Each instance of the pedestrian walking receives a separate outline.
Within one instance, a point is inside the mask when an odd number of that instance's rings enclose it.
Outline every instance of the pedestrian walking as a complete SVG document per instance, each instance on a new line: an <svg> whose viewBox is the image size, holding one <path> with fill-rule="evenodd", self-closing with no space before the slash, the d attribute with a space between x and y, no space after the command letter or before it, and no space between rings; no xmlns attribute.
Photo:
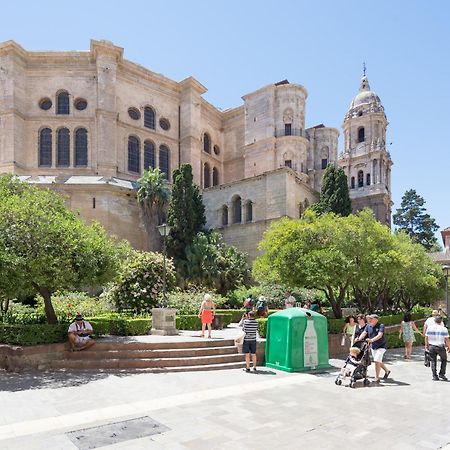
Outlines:
<svg viewBox="0 0 450 450"><path fill-rule="evenodd" d="M255 319L253 311L247 312L247 318L243 320L243 330L245 334L243 342L243 352L245 355L246 368L245 371L250 373L250 359L252 359L253 367L253 371L256 372L257 359L256 354L257 339L258 323Z"/></svg>
<svg viewBox="0 0 450 450"><path fill-rule="evenodd" d="M414 321L412 321L410 313L406 313L401 323L399 334L399 338L403 338L404 343L405 347L405 351L404 358L407 359L411 359L412 349L413 344L415 341L415 337L414 332L422 334L417 327Z"/></svg>
<svg viewBox="0 0 450 450"><path fill-rule="evenodd" d="M374 382L378 383L380 380L380 372L382 368L385 373L382 379L387 379L391 372L383 362L383 358L386 351L386 340L384 335L385 331L385 325L379 322L379 316L375 314L367 315L368 324L365 331L361 334L360 339L362 340L367 338L367 342L371 344L372 355L375 366L375 377Z"/></svg>
<svg viewBox="0 0 450 450"><path fill-rule="evenodd" d="M354 316L351 315L346 318L344 328L343 326L342 334L341 345L344 346L348 340L350 348L351 347L352 347L355 332L356 328L356 321Z"/></svg>
<svg viewBox="0 0 450 450"><path fill-rule="evenodd" d="M357 323L356 324L353 341L351 345L355 347L362 348L363 340L361 340L361 336L366 329L367 325L367 321L365 315L361 314L359 314L356 319Z"/></svg>
<svg viewBox="0 0 450 450"><path fill-rule="evenodd" d="M296 303L296 300L294 296L288 291L286 291L285 294L285 309L293 307L295 307Z"/></svg>
<svg viewBox="0 0 450 450"><path fill-rule="evenodd" d="M435 323L434 318L435 320L435 317L439 315L439 314L438 310L432 310L432 314L431 317L427 318L424 324L423 329L423 333L425 336L428 326L430 325L434 325Z"/></svg>
<svg viewBox="0 0 450 450"><path fill-rule="evenodd" d="M450 352L450 343L448 329L443 324L443 320L441 316L437 316L433 319L435 323L428 326L425 335L425 348L429 353L429 358L431 363L432 379L436 381L442 380L443 381L449 381L445 375L447 362L447 354L446 347ZM439 376L437 370L437 356L439 356L441 361Z"/></svg>

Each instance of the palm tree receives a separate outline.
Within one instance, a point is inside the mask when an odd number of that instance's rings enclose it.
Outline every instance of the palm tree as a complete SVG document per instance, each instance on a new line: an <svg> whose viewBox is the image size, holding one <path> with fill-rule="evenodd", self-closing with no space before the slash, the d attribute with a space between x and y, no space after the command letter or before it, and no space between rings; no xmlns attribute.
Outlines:
<svg viewBox="0 0 450 450"><path fill-rule="evenodd" d="M170 196L170 190L167 184L164 173L157 169L150 168L144 171L143 175L137 182L138 186L137 195L137 200L142 208L144 218L144 222L149 238L149 250L160 250L161 244L161 240L157 228L164 220L166 211Z"/></svg>

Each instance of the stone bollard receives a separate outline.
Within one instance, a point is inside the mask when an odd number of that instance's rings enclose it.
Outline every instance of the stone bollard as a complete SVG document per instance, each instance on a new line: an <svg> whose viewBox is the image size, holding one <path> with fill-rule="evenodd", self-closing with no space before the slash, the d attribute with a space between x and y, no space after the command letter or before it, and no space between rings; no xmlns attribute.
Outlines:
<svg viewBox="0 0 450 450"><path fill-rule="evenodd" d="M178 331L176 329L176 309L172 308L152 308L152 324L151 335L178 335Z"/></svg>

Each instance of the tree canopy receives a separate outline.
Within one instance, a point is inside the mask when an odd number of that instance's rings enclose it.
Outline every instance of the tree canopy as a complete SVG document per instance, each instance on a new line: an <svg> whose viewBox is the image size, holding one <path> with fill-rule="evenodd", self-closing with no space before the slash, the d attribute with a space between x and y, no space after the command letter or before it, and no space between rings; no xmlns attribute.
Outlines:
<svg viewBox="0 0 450 450"><path fill-rule="evenodd" d="M439 228L435 221L426 211L424 198L418 194L415 189L410 189L403 195L400 207L393 216L393 222L399 229L407 234L416 242L424 246L429 251L439 251L440 249L435 233Z"/></svg>
<svg viewBox="0 0 450 450"><path fill-rule="evenodd" d="M176 260L186 260L185 248L192 243L197 233L203 230L206 223L205 210L200 192L198 186L193 183L192 167L188 164L182 164L179 169L174 170L173 175L173 179L172 196L169 204L168 219L168 224L171 228L170 234L167 240L167 245L168 253Z"/></svg>
<svg viewBox="0 0 450 450"><path fill-rule="evenodd" d="M345 174L342 168L337 167L333 164L329 164L324 173L319 202L314 204L311 208L318 214L328 213L330 212L342 216L348 216L352 211L351 200L350 200L347 176Z"/></svg>
<svg viewBox="0 0 450 450"><path fill-rule="evenodd" d="M428 302L436 298L440 293L442 278L441 270L426 254L422 247L414 243L403 233L393 235L387 227L377 222L370 210L364 210L355 215L341 217L331 213L318 216L312 211L307 212L303 219L285 219L273 223L265 234L259 248L265 252L254 262L254 275L257 280L279 282L292 286L318 289L324 293L332 308L335 317L341 317L341 307L347 295L353 294L361 310L370 311L377 309L392 309L400 306L407 309L420 302Z"/></svg>
<svg viewBox="0 0 450 450"><path fill-rule="evenodd" d="M121 251L130 248L124 244L117 245L112 239L107 236L105 230L96 222L86 225L77 214L66 207L62 196L52 191L41 189L28 183L24 183L11 176L2 176L0 180L0 240L0 296L12 298L24 293L39 292L44 299L46 316L49 323L56 323L57 319L51 301L51 294L56 291L72 288L83 288L108 282L114 275L119 266Z"/></svg>
<svg viewBox="0 0 450 450"><path fill-rule="evenodd" d="M160 247L160 240L157 226L165 220L165 213L170 197L170 191L164 173L158 168L150 168L144 171L143 175L137 182L138 186L137 197L138 203L142 206L144 215L144 221L149 239L149 250L158 250Z"/></svg>
<svg viewBox="0 0 450 450"><path fill-rule="evenodd" d="M246 254L239 251L234 247L225 244L220 233L213 231L201 232L196 235L192 243L187 246L186 251L186 259L178 263L186 281L193 284L211 289L221 294L225 294L239 286L249 286L251 277L251 271L246 258Z"/></svg>

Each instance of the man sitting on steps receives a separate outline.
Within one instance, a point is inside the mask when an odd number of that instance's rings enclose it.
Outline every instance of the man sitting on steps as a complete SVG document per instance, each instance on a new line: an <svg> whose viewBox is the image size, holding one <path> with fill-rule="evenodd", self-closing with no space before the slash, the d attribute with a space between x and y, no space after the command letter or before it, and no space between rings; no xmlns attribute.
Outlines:
<svg viewBox="0 0 450 450"><path fill-rule="evenodd" d="M89 322L84 320L84 319L80 313L77 313L75 320L69 327L68 332L69 343L72 351L78 351L83 350L92 346L96 343L90 336L93 332L93 329Z"/></svg>

